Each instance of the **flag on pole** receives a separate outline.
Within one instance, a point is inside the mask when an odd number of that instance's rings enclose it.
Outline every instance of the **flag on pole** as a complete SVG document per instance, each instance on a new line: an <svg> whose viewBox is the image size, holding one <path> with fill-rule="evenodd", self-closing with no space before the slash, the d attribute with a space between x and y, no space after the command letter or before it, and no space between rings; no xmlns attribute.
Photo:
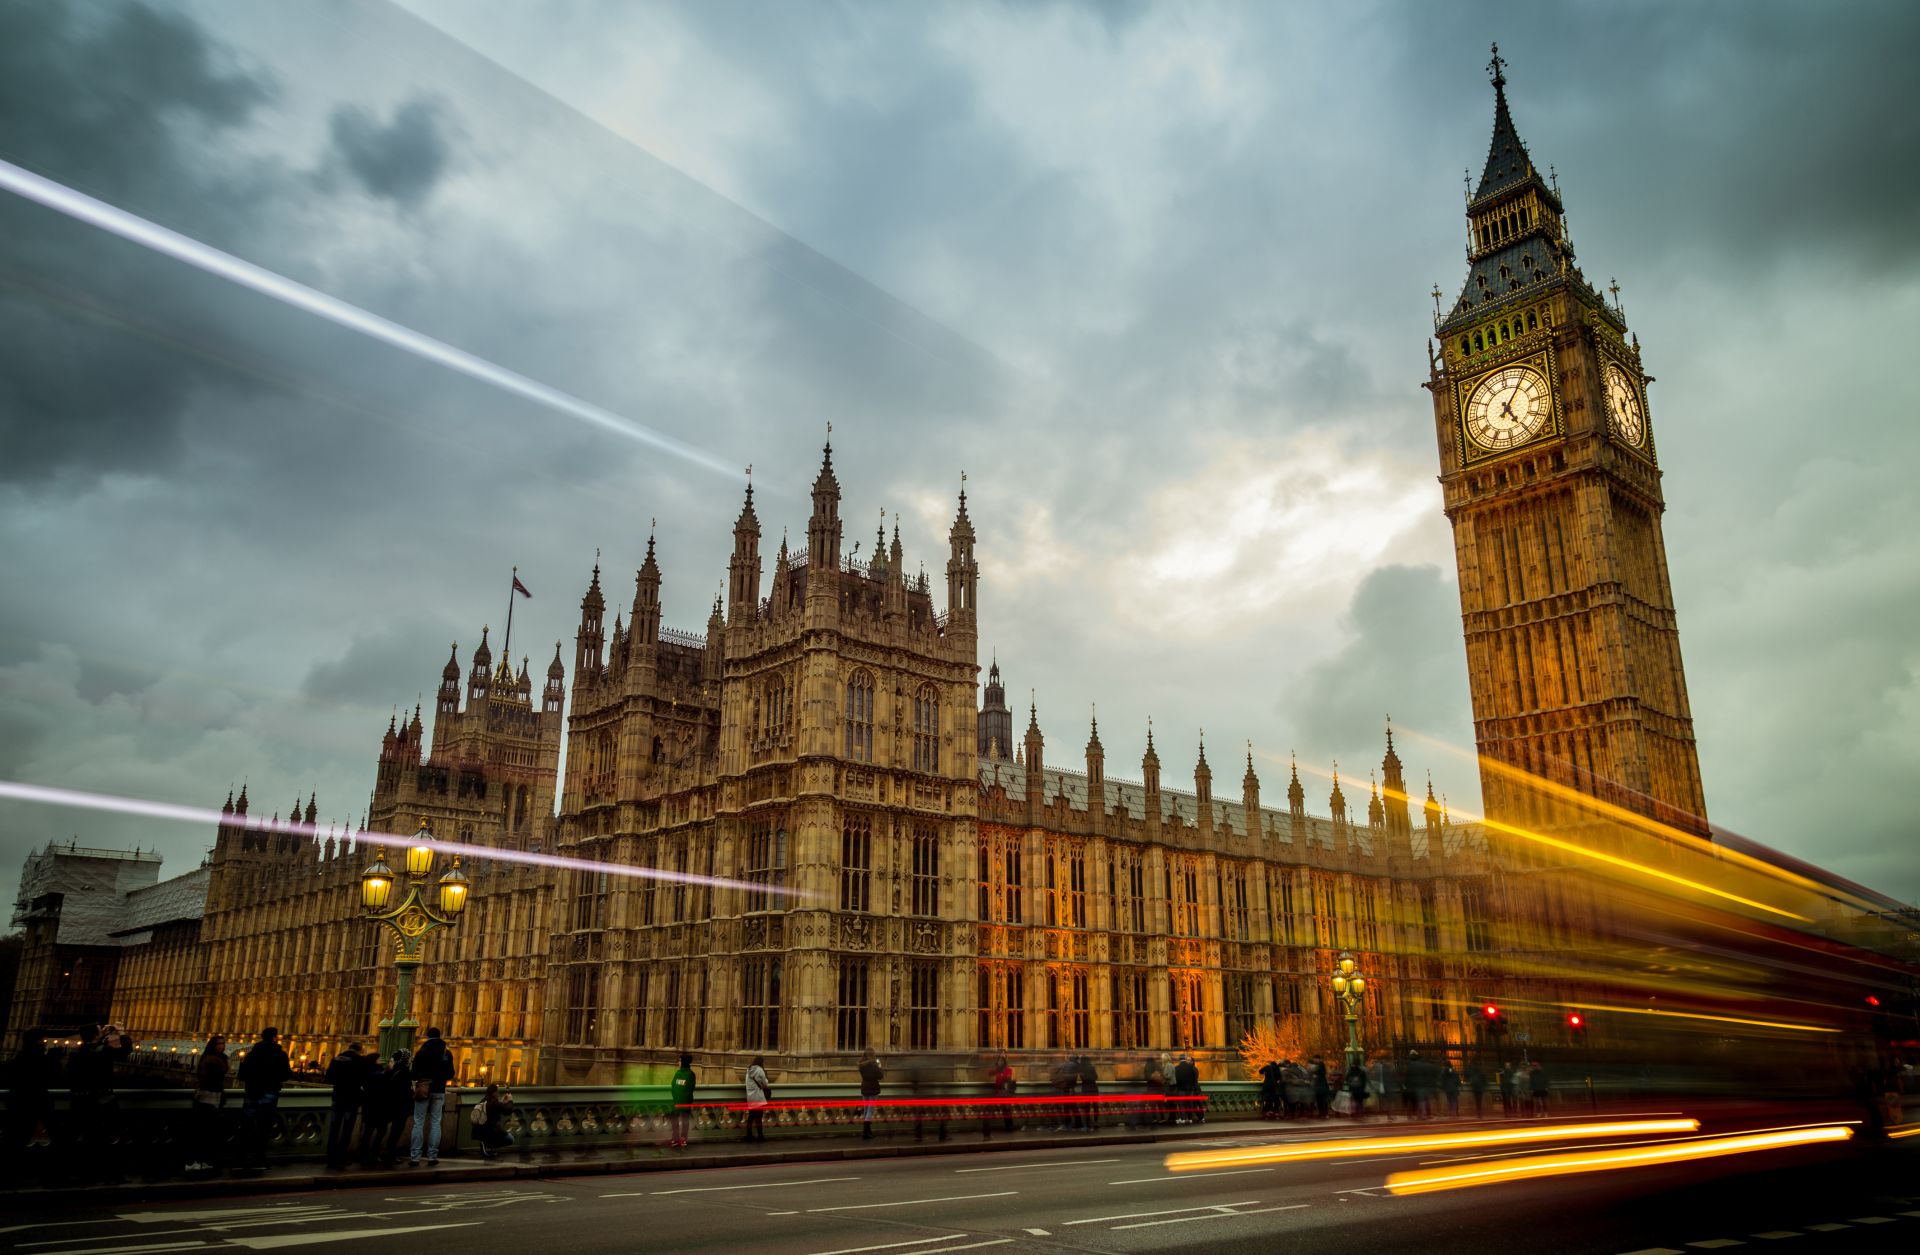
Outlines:
<svg viewBox="0 0 1920 1255"><path fill-rule="evenodd" d="M530 599L531 595L530 591L523 582L519 580L517 574L513 577L512 584L513 591Z"/></svg>

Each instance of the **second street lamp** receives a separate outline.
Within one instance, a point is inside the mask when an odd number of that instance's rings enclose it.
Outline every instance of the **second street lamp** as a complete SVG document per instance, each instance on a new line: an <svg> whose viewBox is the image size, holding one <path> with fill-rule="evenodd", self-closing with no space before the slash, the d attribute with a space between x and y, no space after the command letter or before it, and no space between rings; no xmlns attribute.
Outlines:
<svg viewBox="0 0 1920 1255"><path fill-rule="evenodd" d="M1342 952L1331 980L1332 989L1343 1004L1348 1032L1348 1039L1346 1051L1348 1070L1363 1064L1363 1053L1357 1032L1358 1006L1366 987L1366 980L1350 952Z"/></svg>
<svg viewBox="0 0 1920 1255"><path fill-rule="evenodd" d="M395 958L398 980L395 1006L390 1017L380 1022L378 1051L389 1058L396 1049L412 1049L417 1022L411 1014L412 986L423 955L424 937L434 929L453 926L464 910L468 891L468 879L460 869L457 855L432 889L428 884L435 860L429 823L422 817L418 832L404 859L409 883L397 905L393 904L395 877L381 850L362 874L362 907L367 920L392 930L397 938Z"/></svg>

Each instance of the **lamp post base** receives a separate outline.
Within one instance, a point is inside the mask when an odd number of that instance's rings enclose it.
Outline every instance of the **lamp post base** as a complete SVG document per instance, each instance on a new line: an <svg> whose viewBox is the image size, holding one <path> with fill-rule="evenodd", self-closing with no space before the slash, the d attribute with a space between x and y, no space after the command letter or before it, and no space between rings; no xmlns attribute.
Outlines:
<svg viewBox="0 0 1920 1255"><path fill-rule="evenodd" d="M393 1053L397 1050L405 1049L411 1054L414 1044L417 1026L411 1023L397 1025L385 1022L379 1027L378 1050L381 1058L391 1060Z"/></svg>

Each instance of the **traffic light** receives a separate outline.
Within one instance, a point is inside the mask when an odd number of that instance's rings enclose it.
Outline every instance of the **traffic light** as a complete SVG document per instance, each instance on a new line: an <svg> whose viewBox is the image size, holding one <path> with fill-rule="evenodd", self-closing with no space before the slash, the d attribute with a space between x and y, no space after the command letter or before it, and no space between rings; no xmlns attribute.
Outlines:
<svg viewBox="0 0 1920 1255"><path fill-rule="evenodd" d="M1580 1012L1568 1012L1565 1018L1567 1029L1572 1036L1578 1037L1583 1034L1586 1027L1585 1017Z"/></svg>
<svg viewBox="0 0 1920 1255"><path fill-rule="evenodd" d="M1500 1016L1500 1009L1496 1004L1488 1003L1482 1007L1482 1015L1490 1023L1497 1021Z"/></svg>

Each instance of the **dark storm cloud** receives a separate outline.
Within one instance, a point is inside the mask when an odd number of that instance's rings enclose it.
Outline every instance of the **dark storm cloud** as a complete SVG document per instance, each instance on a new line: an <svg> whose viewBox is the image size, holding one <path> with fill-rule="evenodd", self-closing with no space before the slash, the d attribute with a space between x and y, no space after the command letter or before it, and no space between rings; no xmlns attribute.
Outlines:
<svg viewBox="0 0 1920 1255"><path fill-rule="evenodd" d="M0 154L11 162L191 232L238 220L258 206L273 184L264 171L224 171L196 156L242 126L276 93L270 77L240 68L190 20L137 4L93 7L13 4L0 6ZM10 195L0 199L0 234L9 242L0 274L0 337L6 365L0 373L0 484L165 464L178 453L181 408L209 374L203 361L178 351L177 338L204 324L204 302L218 284L181 284L178 267Z"/></svg>
<svg viewBox="0 0 1920 1255"><path fill-rule="evenodd" d="M436 654L428 644L441 636L450 639L458 631L449 619L439 616L411 615L382 623L377 630L355 637L341 655L314 663L301 684L301 693L311 700L329 703L353 703L376 706L418 693L429 678L436 679L447 658L444 650ZM475 641L470 643L459 663L464 677ZM432 691L425 692L430 707ZM527 642L523 636L518 643L524 648Z"/></svg>
<svg viewBox="0 0 1920 1255"><path fill-rule="evenodd" d="M385 124L363 107L349 104L337 107L330 120L331 151L366 191L410 210L425 201L451 166L453 155L453 140L450 125L439 102L416 97L399 105Z"/></svg>
<svg viewBox="0 0 1920 1255"><path fill-rule="evenodd" d="M1390 715L1399 726L1460 745L1471 745L1471 724L1460 631L1457 587L1435 567L1383 566L1371 572L1359 587L1345 618L1352 635L1335 656L1314 666L1286 703L1299 714L1305 739L1316 746L1355 747L1358 763L1377 753L1385 718ZM1403 756L1414 762L1431 757L1402 746ZM1458 765L1448 762L1447 774L1458 774Z"/></svg>

